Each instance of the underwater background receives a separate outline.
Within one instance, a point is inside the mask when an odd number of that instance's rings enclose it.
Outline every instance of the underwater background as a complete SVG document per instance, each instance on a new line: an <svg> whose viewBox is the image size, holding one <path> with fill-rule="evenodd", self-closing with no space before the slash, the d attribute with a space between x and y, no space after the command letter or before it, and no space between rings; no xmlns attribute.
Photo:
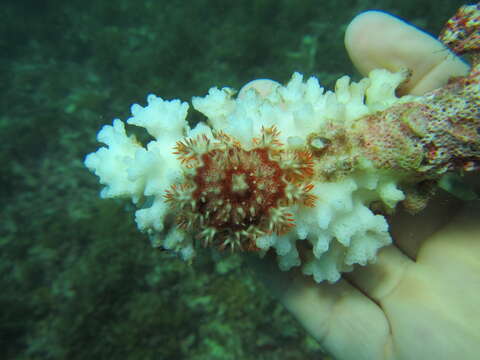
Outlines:
<svg viewBox="0 0 480 360"><path fill-rule="evenodd" d="M203 95L213 86L239 88L248 81L258 78L269 78L285 83L294 71L316 76L324 86L332 88L336 78L346 73L359 78L347 57L343 44L343 34L348 23L359 12L373 8L391 12L434 34L464 1L450 0L341 0L241 0L236 2L213 0L21 1L3 0L0 9L0 56L1 88L0 107L0 359L326 359L320 347L270 295L239 255L223 256L205 251L190 265L166 252L151 248L146 236L137 230L132 214L133 207L126 201L100 200L98 180L83 165L84 156L98 147L95 137L100 127L116 117L127 119L131 103L145 104L147 94L154 93L165 99L189 100L194 95ZM189 119L196 122L201 116L192 112Z"/></svg>

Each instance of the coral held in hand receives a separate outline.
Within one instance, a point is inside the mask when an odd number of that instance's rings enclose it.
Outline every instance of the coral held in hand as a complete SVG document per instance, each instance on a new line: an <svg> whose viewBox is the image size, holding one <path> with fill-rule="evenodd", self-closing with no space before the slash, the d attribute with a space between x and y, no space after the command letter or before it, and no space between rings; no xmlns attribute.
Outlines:
<svg viewBox="0 0 480 360"><path fill-rule="evenodd" d="M86 156L85 165L97 175L105 186L101 193L102 198L120 197L129 198L137 205L136 221L140 230L148 234L154 244L176 252L186 260L192 260L200 246L260 253L275 251L280 269L285 270L298 266L317 281L337 281L343 272L351 270L354 264L364 265L375 260L378 249L392 243L384 214L393 212L399 201L412 213L421 210L426 204L441 176L447 172L476 170L480 163L480 80L478 44L479 5L461 8L442 33L442 40L456 52L471 55L473 70L465 77L453 78L446 86L421 96L396 96L395 89L409 78L409 71L391 73L385 70L375 70L359 82L352 82L346 75L337 81L334 92L324 90L314 76L304 81L302 75L295 73L285 87L270 80L258 80L244 87L236 97L230 88L211 88L207 96L192 98L193 107L207 118L191 129L186 120L189 105L178 100L168 101L154 95L148 95L147 106L133 105L127 124L144 128L152 138L145 146L126 132L125 124L119 119L101 129L97 140L107 145ZM301 258L297 247L303 247Z"/></svg>

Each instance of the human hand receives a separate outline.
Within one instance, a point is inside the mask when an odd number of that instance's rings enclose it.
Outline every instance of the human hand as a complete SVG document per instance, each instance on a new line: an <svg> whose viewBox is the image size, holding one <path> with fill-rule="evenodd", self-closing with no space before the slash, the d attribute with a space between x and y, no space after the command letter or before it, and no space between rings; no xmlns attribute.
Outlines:
<svg viewBox="0 0 480 360"><path fill-rule="evenodd" d="M411 359L478 359L480 351L480 225L479 219L480 207L473 203L464 206L455 200L444 197L432 200L425 211L415 216L399 212L389 220L394 245L381 249L376 263L363 267L356 267L353 272L344 274L341 280L334 284L323 283L318 284L298 271L279 273L277 266L264 261L256 265L264 267L259 274L272 291L312 336L316 338L327 353L339 360ZM451 76L464 75L469 69L462 61L447 52L439 42L417 29L389 15L378 12L367 12L356 17L348 27L345 40L347 49L355 65L364 74L375 68L386 68L393 71L407 68L413 71L411 79L401 90L418 95L443 85Z"/></svg>

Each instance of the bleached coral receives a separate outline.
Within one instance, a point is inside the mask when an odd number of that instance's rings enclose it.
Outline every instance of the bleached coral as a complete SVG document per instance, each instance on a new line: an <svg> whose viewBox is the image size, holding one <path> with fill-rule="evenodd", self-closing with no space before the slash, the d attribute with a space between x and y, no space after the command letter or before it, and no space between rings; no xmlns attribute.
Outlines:
<svg viewBox="0 0 480 360"><path fill-rule="evenodd" d="M392 243L385 218L369 209L372 203L382 203L389 210L405 197L397 185L399 179L390 172L377 170L369 160L348 143L347 129L354 128L356 120L402 100L395 96L394 90L405 78L405 74L377 70L357 84L345 76L337 81L335 92L325 91L314 76L306 81L296 72L286 87L271 82L271 89L263 93L252 86L235 99L233 90L212 88L206 96L193 98L193 107L207 117L191 130L186 120L188 105L177 100L167 101L149 94L147 107L134 104L128 124L145 128L154 139L144 146L125 132L125 124L117 119L110 125L104 126L97 136L106 146L86 157L85 165L97 175L104 186L101 197L129 197L139 208L136 212L136 221L139 229L149 234L155 244L180 253L188 261L195 255L197 242L218 247L265 252L272 249L276 252L280 269L285 270L301 265L304 273L313 275L316 281L337 281L342 272L351 270L354 264L364 265L375 260L377 249ZM299 245L308 250L302 265L298 250Z"/></svg>
<svg viewBox="0 0 480 360"><path fill-rule="evenodd" d="M350 271L355 264L364 265L375 260L378 249L391 243L385 214L392 213L400 201L409 212L416 212L424 208L442 174L451 171L472 171L480 168L479 51L478 22L474 22L480 10L478 5L464 6L448 23L440 39L457 53L471 55L472 67L468 76L452 78L445 86L420 96L396 97L396 90L409 76L407 71L392 73L385 70L375 70L359 82L352 82L346 75L337 81L334 92L324 90L315 77L305 80L296 72L286 87L270 80L257 80L245 85L236 98L231 88L211 88L207 96L192 98L193 107L207 117L192 129L186 121L188 105L177 100L167 101L153 95L148 95L147 106L133 105L128 124L144 128L154 138L144 146L126 132L124 123L117 119L98 133L98 140L106 145L85 158L85 165L98 176L104 186L100 196L130 198L137 206L136 221L139 228L150 236L153 244L178 253L186 260L192 260L199 245L263 253L274 250L282 271L298 266L317 281L337 282L342 272Z"/></svg>

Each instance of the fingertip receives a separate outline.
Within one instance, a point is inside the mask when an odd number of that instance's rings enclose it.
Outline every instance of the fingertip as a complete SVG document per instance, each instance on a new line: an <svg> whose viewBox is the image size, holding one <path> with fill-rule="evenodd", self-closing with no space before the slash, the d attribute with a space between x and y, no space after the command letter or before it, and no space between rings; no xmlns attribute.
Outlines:
<svg viewBox="0 0 480 360"><path fill-rule="evenodd" d="M275 89L281 85L281 84L276 81L269 79L257 79L249 82L242 87L239 92L238 95L239 98L245 97L246 93L251 89L255 89L261 97L266 97L272 93Z"/></svg>
<svg viewBox="0 0 480 360"><path fill-rule="evenodd" d="M367 75L372 69L383 68L394 72L406 68L412 71L412 75L408 83L403 86L406 92L419 95L444 85L450 77L466 75L469 66L444 47L442 43L423 31L397 17L381 11L367 11L355 17L347 28L345 36L345 45L348 53L353 63L362 75Z"/></svg>
<svg viewBox="0 0 480 360"><path fill-rule="evenodd" d="M395 34L399 26L398 22L401 21L395 17L384 12L375 10L369 10L356 16L347 27L345 35L345 47L353 63L362 75L367 75L372 70L378 68L385 68L392 71L396 71L400 70L392 60L387 56L391 49L389 45L391 36L391 33Z"/></svg>

